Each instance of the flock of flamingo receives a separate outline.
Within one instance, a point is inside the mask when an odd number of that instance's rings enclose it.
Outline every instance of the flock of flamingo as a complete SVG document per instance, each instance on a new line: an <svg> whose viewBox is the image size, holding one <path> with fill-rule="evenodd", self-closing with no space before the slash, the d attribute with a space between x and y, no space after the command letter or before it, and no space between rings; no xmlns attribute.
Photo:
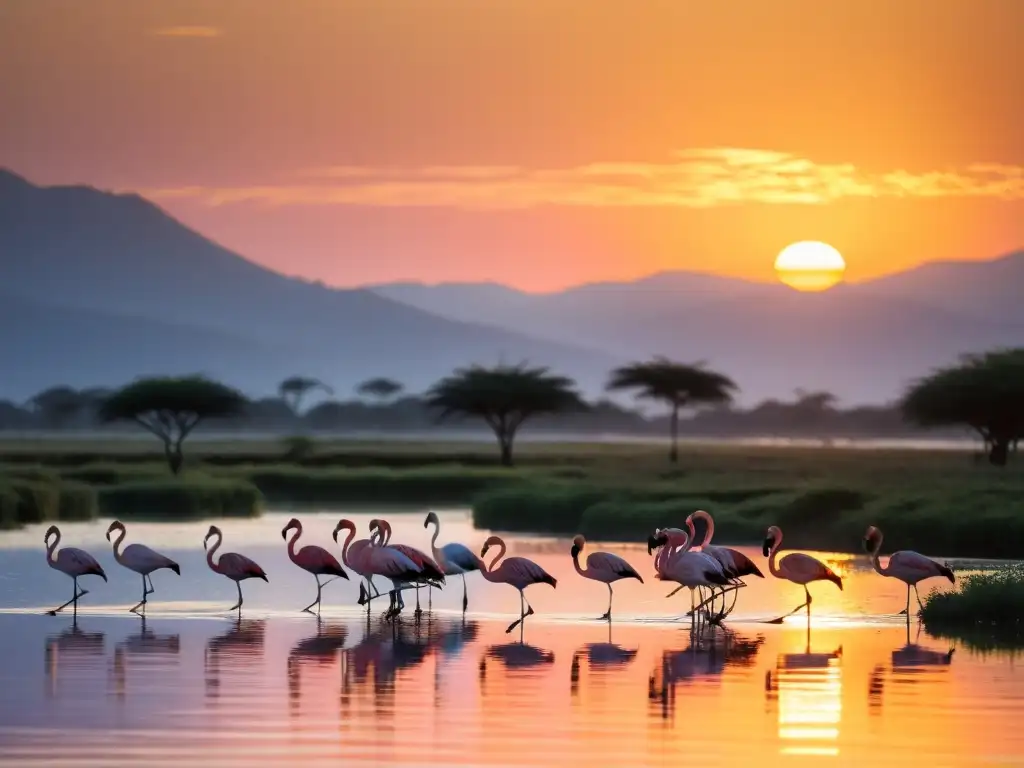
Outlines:
<svg viewBox="0 0 1024 768"><path fill-rule="evenodd" d="M325 548L311 544L296 548L303 531L300 521L293 517L281 531L291 562L316 577L316 599L302 610L319 613L324 577L349 579L346 567L361 578L358 605L366 605L368 615L372 600L383 596L372 580L377 575L392 582L385 619L394 619L405 607L401 592L416 589L416 614L420 615L419 589L443 589L447 577L462 576L464 613L469 607L465 576L477 570L486 581L511 585L520 595L520 617L505 630L510 632L534 612L523 592L534 583L557 587L557 580L531 559L506 555L506 545L499 536L489 536L478 556L463 544L452 542L439 547L440 522L433 511L424 519L424 529L434 525L430 555L409 545L391 543L391 524L379 518L369 521L370 538L353 541L357 528L351 520L340 519L332 534L336 544L341 531L348 532L340 546L341 561ZM754 562L736 549L711 545L715 525L710 514L700 509L686 517L685 528L659 528L648 538L648 555L656 551L653 562L656 579L679 584L669 597L685 587L691 591L691 611L686 615L719 624L735 607L737 590L746 585L742 577L764 576ZM789 553L777 559L783 536L779 526L769 527L762 547L771 575L804 587L805 600L791 612L769 623L781 623L784 618L806 607L809 618L812 598L807 585L817 581L831 581L842 591L843 580L822 562L804 553ZM899 551L891 555L885 568L880 564L881 530L871 525L862 540L877 573L903 581L908 586L905 613L909 615L911 587L923 608L916 584L923 580L941 576L955 582L953 570L914 551ZM136 543L120 548L127 532L122 522L113 521L105 534L109 542L114 531L113 554L117 563L142 576L141 600L129 611L144 615L149 596L154 592L151 573L165 568L181 575L178 563L146 546ZM108 579L98 560L79 548L65 547L57 551L61 536L57 526L50 526L44 537L48 565L73 578L73 598L47 613L53 616L71 604L77 613L78 600L89 592L79 587L78 579L89 574ZM644 579L625 559L609 552L589 553L584 569L578 560L587 542L580 534L573 539L570 555L578 575L606 584L608 591L608 610L599 618L611 621L614 583L622 579ZM214 559L224 537L219 528L211 525L204 539L209 568L235 582L239 600L229 611L241 610L243 598L240 582L252 578L268 581L266 572L254 561L236 552L224 553ZM706 532L698 550L693 549L696 519L705 522ZM483 560L492 549L497 551L488 564ZM726 609L727 593L732 592L732 603Z"/></svg>

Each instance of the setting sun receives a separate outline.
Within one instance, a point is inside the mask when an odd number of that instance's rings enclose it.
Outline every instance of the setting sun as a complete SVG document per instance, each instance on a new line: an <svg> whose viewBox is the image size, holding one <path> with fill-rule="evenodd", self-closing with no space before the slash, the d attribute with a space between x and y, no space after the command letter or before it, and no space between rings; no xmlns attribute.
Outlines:
<svg viewBox="0 0 1024 768"><path fill-rule="evenodd" d="M799 291L821 291L829 289L842 281L846 266L843 256L834 248L826 243L814 241L803 241L791 244L782 250L776 258L774 266L778 277L781 282Z"/></svg>

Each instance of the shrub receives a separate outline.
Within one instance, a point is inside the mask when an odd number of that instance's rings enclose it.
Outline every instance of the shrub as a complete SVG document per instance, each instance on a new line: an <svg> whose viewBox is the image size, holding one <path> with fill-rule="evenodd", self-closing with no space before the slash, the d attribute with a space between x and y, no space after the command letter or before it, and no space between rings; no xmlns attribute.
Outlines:
<svg viewBox="0 0 1024 768"><path fill-rule="evenodd" d="M942 630L972 628L994 631L1004 635L1008 632L1020 634L1022 617L1024 617L1024 566L1018 564L994 571L972 574L962 578L956 589L945 592L932 592L925 600L921 616L926 628L929 632Z"/></svg>
<svg viewBox="0 0 1024 768"><path fill-rule="evenodd" d="M579 530L585 510L608 497L608 491L602 489L570 484L536 482L490 490L477 496L473 502L473 520L475 527L512 532L541 532L559 534L575 533Z"/></svg>
<svg viewBox="0 0 1024 768"><path fill-rule="evenodd" d="M99 493L99 505L103 515L120 519L181 521L217 517L251 517L260 514L262 496L257 488L245 480L224 480L168 478L164 480L140 481L102 488Z"/></svg>
<svg viewBox="0 0 1024 768"><path fill-rule="evenodd" d="M56 481L30 480L16 475L0 478L0 528L16 528L23 525L62 520L85 520L94 518L97 513L97 498L92 488L83 485Z"/></svg>

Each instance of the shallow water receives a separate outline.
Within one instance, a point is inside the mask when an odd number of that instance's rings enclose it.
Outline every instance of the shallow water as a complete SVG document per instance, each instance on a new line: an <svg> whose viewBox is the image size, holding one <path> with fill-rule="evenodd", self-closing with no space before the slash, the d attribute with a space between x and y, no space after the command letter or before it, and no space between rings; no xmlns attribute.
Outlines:
<svg viewBox="0 0 1024 768"><path fill-rule="evenodd" d="M0 760L10 764L98 765L285 765L298 758L307 763L403 765L730 765L909 764L916 758L937 767L1024 764L1024 734L1015 729L1024 703L1024 673L1006 653L981 654L932 637L895 614L907 598L902 584L868 571L865 559L818 553L845 576L844 590L816 583L811 624L801 612L781 626L760 623L801 603L801 588L771 578L750 580L725 631L695 636L680 617L690 603L685 591L667 601L669 587L653 579L645 548L600 546L630 559L646 581L617 584L613 626L592 619L606 609L607 589L573 573L567 541L509 539L510 552L534 558L558 579L558 588L531 586L527 594L536 611L521 634L503 631L520 606L515 590L468 577L470 613L460 617L461 582L433 595L434 612L413 620L414 593L407 593L407 616L395 627L355 607L357 584L338 580L325 587L322 620L297 612L315 596L314 579L288 562L279 531L290 515L271 515L253 521L224 521L225 549L250 555L265 567L271 582L246 582L242 624L223 613L236 599L232 583L206 568L200 543L209 524L129 524L127 542L143 542L180 560L183 576L158 572L146 622L124 612L138 599L139 577L113 562L103 523L62 526L64 544L91 550L107 570L110 584L92 578L77 616L44 617L40 612L70 597L70 580L43 563L42 527L0 536ZM442 541L460 540L476 548L485 538L461 512L442 514ZM420 514L391 517L395 540L430 550ZM305 515L307 542L328 545L338 515ZM350 515L364 532L369 515Z"/></svg>

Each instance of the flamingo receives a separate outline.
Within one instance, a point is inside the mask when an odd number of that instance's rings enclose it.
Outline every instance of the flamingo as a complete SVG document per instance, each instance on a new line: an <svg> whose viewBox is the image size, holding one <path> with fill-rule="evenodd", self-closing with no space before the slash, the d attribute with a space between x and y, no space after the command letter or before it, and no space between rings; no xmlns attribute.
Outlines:
<svg viewBox="0 0 1024 768"><path fill-rule="evenodd" d="M388 529L381 525L381 521L375 519L370 521L370 527L373 532L371 536L371 546L363 551L365 559L361 565L372 575L379 575L392 581L393 589L389 591L390 605L384 616L389 619L400 611L399 603L401 584L407 584L423 578L423 568L399 548L385 545L386 537L389 533ZM374 599L369 594L360 596L359 605Z"/></svg>
<svg viewBox="0 0 1024 768"><path fill-rule="evenodd" d="M914 551L899 551L890 555L887 566L882 569L879 558L879 553L883 539L883 533L876 526L869 526L863 540L865 548L870 555L874 569L881 575L899 579L907 585L907 595L906 608L899 613L909 615L910 599L910 591L912 586L920 607L924 608L917 589L918 582L932 577L946 577L951 583L955 583L955 577L952 570Z"/></svg>
<svg viewBox="0 0 1024 768"><path fill-rule="evenodd" d="M629 563L622 558L614 554L606 552L594 552L587 556L587 570L581 569L578 558L586 544L584 536L578 535L573 538L573 545L570 552L576 572L586 578L607 584L609 595L609 604L607 612L599 618L611 621L612 601L613 596L612 583L618 580L626 578L635 578L643 584L643 579Z"/></svg>
<svg viewBox="0 0 1024 768"><path fill-rule="evenodd" d="M415 614L418 615L422 613L419 600L419 587L423 584L433 582L445 584L445 575L434 560L421 551L410 546L401 544L390 545L392 530L389 522L383 519L371 520L370 527L374 530L374 523L382 538L383 546L399 551L419 567L420 571L419 575L410 581L416 586L416 607ZM398 613L404 608L404 601L401 596L402 589L400 584L396 584L395 594L397 597Z"/></svg>
<svg viewBox="0 0 1024 768"><path fill-rule="evenodd" d="M360 605L371 587L378 597L380 593L372 581L372 573L366 570L365 559L367 555L367 551L371 546L371 539L363 539L352 542L356 532L356 525L348 519L340 519L331 536L337 544L339 531L344 529L349 532L341 546L342 552L342 561L346 567L355 572L368 582L366 589L360 582Z"/></svg>
<svg viewBox="0 0 1024 768"><path fill-rule="evenodd" d="M122 522L115 520L109 526L106 533L106 538L110 542L112 532L116 530L120 532L113 544L113 553L118 563L142 576L143 588L141 601L128 611L139 614L138 608L142 608L144 613L148 600L148 595L154 593L155 589L152 584L151 573L164 568L170 569L180 576L180 567L176 562L144 545L138 544L127 545L122 552L119 547L126 535L126 528Z"/></svg>
<svg viewBox="0 0 1024 768"><path fill-rule="evenodd" d="M767 531L763 546L764 556L769 557L769 570L773 576L804 586L806 601L787 614L768 623L782 623L784 618L806 607L809 621L812 598L806 586L811 582L825 580L835 583L842 592L843 586L841 578L825 565L811 556L801 553L788 553L776 564L776 556L783 538L782 532L778 526L771 526Z"/></svg>
<svg viewBox="0 0 1024 768"><path fill-rule="evenodd" d="M282 538L288 540L288 555L291 561L301 568L314 575L317 583L317 593L316 598L310 605L303 609L304 612L313 613L311 609L316 606L318 615L321 602L322 586L320 575L328 575L348 579L348 575L334 556L325 549L315 545L308 545L303 547L297 553L295 549L297 540L302 534L302 525L296 518L292 518L282 530ZM288 532L291 528L296 530L289 541Z"/></svg>
<svg viewBox="0 0 1024 768"><path fill-rule="evenodd" d="M690 552L693 534L691 530L685 530L677 528L664 528L655 530L653 538L649 538L648 545L649 552L652 546L660 546L661 534L664 534L667 545L661 547L654 560L655 571L664 573L666 567L672 559L679 556L683 553ZM711 598L705 600L703 592L704 586L702 585L695 588L702 602L701 606L713 600L713 587ZM720 563L707 553L698 551L691 553L714 561L725 572ZM671 597L685 587L680 585L665 597ZM691 611L688 615L692 615L695 609L691 606Z"/></svg>
<svg viewBox="0 0 1024 768"><path fill-rule="evenodd" d="M689 515L685 520L692 542L696 536L693 521L697 519L705 522L706 526L705 536L700 546L700 551L704 552L715 558L722 565L725 572L733 581L736 587L744 585L741 579L745 576L751 575L764 578L763 574L751 559L737 550L732 548L710 545L714 532L714 521L710 514L703 510L697 510ZM734 590L733 604L729 611L734 607L737 594ZM722 589L724 609L724 595L725 589Z"/></svg>
<svg viewBox="0 0 1024 768"><path fill-rule="evenodd" d="M707 601L703 601L699 606L694 606L694 590L704 587L725 586L731 583L719 562L708 554L689 551L690 537L689 532L678 529L661 529L648 539L648 552L659 547L680 548L667 554L661 553L656 559L656 579L675 582L691 590L691 616L696 616ZM679 534L682 534L682 544L679 543Z"/></svg>
<svg viewBox="0 0 1024 768"><path fill-rule="evenodd" d="M442 570L445 576L461 575L464 588L463 609L464 614L468 607L468 598L465 577L466 573L480 570L484 567L482 561L467 547L461 543L451 542L438 549L436 543L439 535L440 525L437 514L432 511L427 514L424 524L425 529L433 522L435 528L431 541L431 546L433 557Z"/></svg>
<svg viewBox="0 0 1024 768"><path fill-rule="evenodd" d="M532 584L545 583L549 584L555 589L558 581L537 564L526 558L515 556L506 558L498 565L506 553L506 545L499 536L491 536L486 540L481 551L481 558L485 556L492 545L500 549L488 567L481 570L482 577L491 582L509 584L519 591L521 602L521 617L506 628L506 633L510 633L516 626L525 621L526 617L533 614L534 610L525 599L524 590Z"/></svg>
<svg viewBox="0 0 1024 768"><path fill-rule="evenodd" d="M52 525L47 530L44 536L44 543L46 550L47 563L50 567L60 571L73 579L73 598L47 613L53 617L69 604L73 604L74 615L77 616L77 605L78 599L87 594L88 590L83 588L80 592L77 582L80 577L86 575L99 575L106 583L107 579L104 571L95 558L83 550L71 547L63 547L54 557L54 552L60 541L62 535L56 525ZM55 539L50 543L51 535Z"/></svg>
<svg viewBox="0 0 1024 768"><path fill-rule="evenodd" d="M222 553L216 564L213 559L214 554L222 544L223 534L217 526L211 525L204 539L204 546L207 550L207 563L212 571L224 575L235 582L238 594L238 603L227 610L232 611L237 609L240 614L243 598L240 585L241 581L250 578L259 578L269 583L267 576L263 569L251 559L237 553ZM206 548L210 538L214 536L218 537L212 547Z"/></svg>

